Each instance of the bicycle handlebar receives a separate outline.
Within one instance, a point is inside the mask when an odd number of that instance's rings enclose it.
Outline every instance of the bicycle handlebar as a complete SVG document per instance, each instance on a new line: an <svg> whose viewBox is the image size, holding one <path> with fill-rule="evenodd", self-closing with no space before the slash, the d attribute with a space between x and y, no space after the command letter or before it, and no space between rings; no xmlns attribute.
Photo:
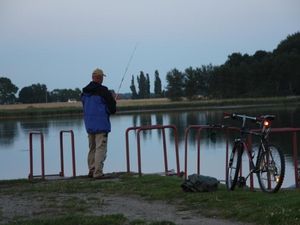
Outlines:
<svg viewBox="0 0 300 225"><path fill-rule="evenodd" d="M242 115L234 113L230 113L224 112L224 119L229 119L227 118L235 119L250 120L254 122L262 122L266 120L270 121L274 120L276 116L274 115L262 115L258 117L254 117L245 115Z"/></svg>

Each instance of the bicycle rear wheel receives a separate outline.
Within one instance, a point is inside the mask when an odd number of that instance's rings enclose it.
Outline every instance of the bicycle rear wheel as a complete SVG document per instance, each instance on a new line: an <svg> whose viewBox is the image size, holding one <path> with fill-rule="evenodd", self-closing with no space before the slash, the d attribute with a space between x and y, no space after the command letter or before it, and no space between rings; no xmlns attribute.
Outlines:
<svg viewBox="0 0 300 225"><path fill-rule="evenodd" d="M282 151L273 145L268 145L270 146L265 146L266 150L266 151L262 153L258 162L259 168L257 175L260 187L264 192L273 193L277 192L280 188L283 182L285 174L285 160Z"/></svg>
<svg viewBox="0 0 300 225"><path fill-rule="evenodd" d="M228 190L234 190L235 187L237 183L239 170L240 170L241 161L242 151L241 143L235 143L230 156L228 164L226 182L226 186Z"/></svg>

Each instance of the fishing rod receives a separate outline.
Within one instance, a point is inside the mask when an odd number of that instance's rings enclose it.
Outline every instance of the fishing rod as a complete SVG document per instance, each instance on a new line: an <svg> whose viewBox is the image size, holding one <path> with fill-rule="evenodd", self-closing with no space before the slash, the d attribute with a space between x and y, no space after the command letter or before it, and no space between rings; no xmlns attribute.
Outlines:
<svg viewBox="0 0 300 225"><path fill-rule="evenodd" d="M119 93L120 89L122 85L127 72L130 64L137 48L138 43L135 44L135 45L132 53L127 64L122 78L120 84L116 93L115 100L117 100Z"/></svg>

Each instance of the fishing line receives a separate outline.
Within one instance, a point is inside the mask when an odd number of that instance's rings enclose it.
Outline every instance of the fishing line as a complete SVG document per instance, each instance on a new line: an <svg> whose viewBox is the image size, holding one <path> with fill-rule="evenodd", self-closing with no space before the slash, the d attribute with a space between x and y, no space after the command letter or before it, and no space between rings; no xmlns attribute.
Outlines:
<svg viewBox="0 0 300 225"><path fill-rule="evenodd" d="M121 80L120 84L116 93L116 95L115 99L117 99L119 94L120 89L122 85L127 72L130 64L137 48L138 43L135 44L135 45L132 53L126 66L125 71Z"/></svg>

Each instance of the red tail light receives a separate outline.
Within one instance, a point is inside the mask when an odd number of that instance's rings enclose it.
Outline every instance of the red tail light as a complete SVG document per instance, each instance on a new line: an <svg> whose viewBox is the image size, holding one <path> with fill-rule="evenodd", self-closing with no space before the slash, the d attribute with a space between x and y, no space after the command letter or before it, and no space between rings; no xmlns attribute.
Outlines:
<svg viewBox="0 0 300 225"><path fill-rule="evenodd" d="M266 119L263 123L263 124L265 127L269 127L271 124L271 122L267 120Z"/></svg>

